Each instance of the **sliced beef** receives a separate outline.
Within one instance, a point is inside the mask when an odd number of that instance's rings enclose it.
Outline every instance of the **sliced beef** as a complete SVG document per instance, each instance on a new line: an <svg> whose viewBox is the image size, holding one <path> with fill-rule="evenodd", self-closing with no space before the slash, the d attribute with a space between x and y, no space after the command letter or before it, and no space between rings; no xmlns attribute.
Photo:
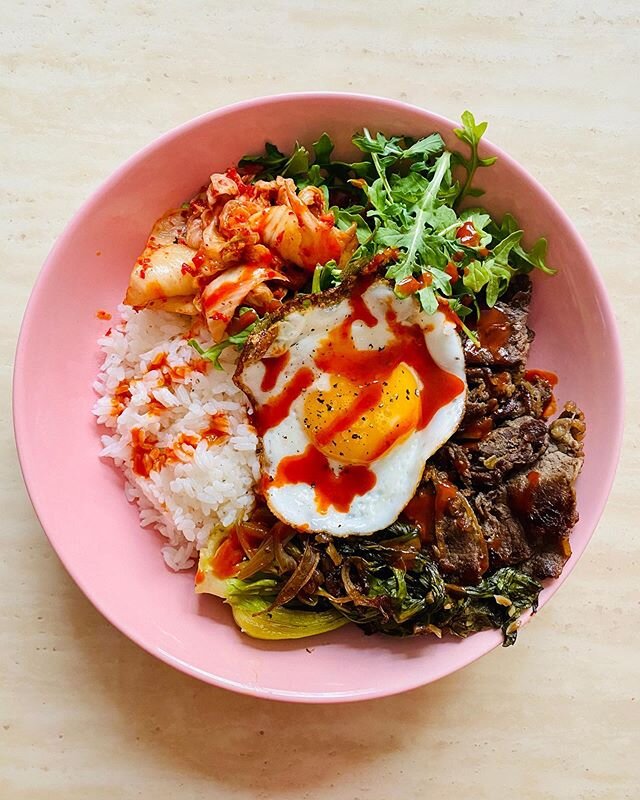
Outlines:
<svg viewBox="0 0 640 800"><path fill-rule="evenodd" d="M513 368L523 366L526 362L530 344L535 334L526 326L531 296L531 283L525 275L513 280L509 294L496 303L493 308L481 310L475 329L479 342L477 347L468 338L464 345L466 361L468 365L482 365Z"/></svg>
<svg viewBox="0 0 640 800"><path fill-rule="evenodd" d="M550 424L550 446L532 468L513 477L505 484L509 507L521 525L534 554L523 562L522 569L539 579L559 576L570 553L568 537L578 518L575 488L575 482L583 464L583 447L582 442L585 432L584 416L573 403L568 403L559 418Z"/></svg>
<svg viewBox="0 0 640 800"><path fill-rule="evenodd" d="M427 484L435 494L434 511L434 542L432 546L435 557L443 574L448 575L466 584L476 584L490 565L487 544L475 514L466 497L440 473L432 469L427 472Z"/></svg>
<svg viewBox="0 0 640 800"><path fill-rule="evenodd" d="M505 423L492 431L469 450L470 469L469 473L472 484L479 486L498 486L508 474L533 464L545 450L548 444L547 427L543 421L527 416L523 416Z"/></svg>
<svg viewBox="0 0 640 800"><path fill-rule="evenodd" d="M528 380L523 377L522 371L512 372L505 370L496 371L488 367L476 367L467 370L468 389L465 415L460 427L454 437L456 441L478 440L503 421L526 415L541 419L552 397L552 386L542 377L536 376Z"/></svg>
<svg viewBox="0 0 640 800"><path fill-rule="evenodd" d="M447 473L450 479L457 483L461 483L466 487L470 486L471 482L471 455L469 447L451 442L441 447L432 457L431 462L440 470Z"/></svg>
<svg viewBox="0 0 640 800"><path fill-rule="evenodd" d="M533 551L526 538L523 527L513 514L507 502L507 492L505 486L485 494L481 493L476 496L474 504L477 516L482 528L489 550L491 564L493 568L517 564L531 557Z"/></svg>
<svg viewBox="0 0 640 800"><path fill-rule="evenodd" d="M523 415L528 415L538 419L543 417L545 411L552 397L552 388L548 381L543 378L537 376L529 380L521 378L514 382L514 390L511 395L498 405L495 414L497 420L513 419Z"/></svg>
<svg viewBox="0 0 640 800"><path fill-rule="evenodd" d="M582 459L560 451L555 443L551 443L546 453L532 467L529 471L519 473L507 482L507 490L509 505L523 526L529 540L539 546L546 540L552 541L565 535L577 521L576 501L574 485L582 464Z"/></svg>
<svg viewBox="0 0 640 800"><path fill-rule="evenodd" d="M456 481L461 481L464 486L479 488L495 487L502 483L506 476L515 471L520 470L536 462L548 445L548 434L547 425L542 421L526 415L507 422L492 430L478 441L469 441L458 443L453 441L443 446L433 457L433 463Z"/></svg>
<svg viewBox="0 0 640 800"><path fill-rule="evenodd" d="M558 578L562 572L564 566L567 560L568 555L559 551L555 551L547 550L547 551L535 554L520 565L520 569L527 574L539 580L543 580L549 578Z"/></svg>

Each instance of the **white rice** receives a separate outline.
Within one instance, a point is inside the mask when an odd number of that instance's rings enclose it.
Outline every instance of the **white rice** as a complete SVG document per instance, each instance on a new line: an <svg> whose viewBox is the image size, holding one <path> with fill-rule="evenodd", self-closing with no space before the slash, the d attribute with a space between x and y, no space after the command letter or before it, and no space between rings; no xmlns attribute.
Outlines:
<svg viewBox="0 0 640 800"><path fill-rule="evenodd" d="M191 334L206 347L211 343L206 327L190 328L193 320L177 314L147 310L137 311L121 305L122 323L112 328L98 343L105 357L94 387L99 397L93 410L98 422L109 430L102 438L102 457L112 459L125 475L125 494L129 501L138 503L141 525L156 528L168 541L161 550L167 565L176 571L193 566L199 549L205 545L213 529L228 526L245 517L254 505L253 489L259 470L256 452L257 437L248 419L246 397L232 382L236 353L231 347L222 355L223 371L216 370L210 363L204 371L190 370L189 365L198 363L200 357L187 341ZM181 434L194 435L198 440L195 446L186 445L173 450L180 459L153 470L145 477L133 471L132 432L136 429L157 438L157 448L173 448ZM147 368L154 358L166 353L169 367L187 367L187 374L162 387L162 370ZM229 437L216 441L198 436L210 426L212 415L225 414L229 428ZM118 405L116 391L124 380L132 396L125 406Z"/></svg>

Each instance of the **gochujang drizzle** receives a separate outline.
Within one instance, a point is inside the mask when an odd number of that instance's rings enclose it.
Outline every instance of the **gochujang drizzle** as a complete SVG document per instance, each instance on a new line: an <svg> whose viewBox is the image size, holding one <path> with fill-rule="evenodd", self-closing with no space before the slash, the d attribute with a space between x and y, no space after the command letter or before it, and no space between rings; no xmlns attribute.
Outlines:
<svg viewBox="0 0 640 800"><path fill-rule="evenodd" d="M365 494L375 487L376 479L375 473L365 466L353 465L343 466L338 473L334 472L327 457L310 444L302 454L283 458L278 466L275 478L270 485L276 487L303 483L312 486L315 492L316 505L319 512L325 513L331 505L338 511L344 513L348 512L354 498Z"/></svg>
<svg viewBox="0 0 640 800"><path fill-rule="evenodd" d="M464 384L461 379L437 366L426 345L424 331L418 324L402 324L390 307L386 314L386 323L391 333L391 339L380 349L358 350L354 344L352 330L354 323L359 322L372 329L379 321L365 303L363 295L375 279L367 277L356 286L350 300L352 311L341 324L329 332L314 355L315 366L322 372L344 378L360 388L361 394L350 410L337 416L327 428L328 441L339 432L346 430L368 409L376 406L381 400L385 383L400 364L409 366L422 383L420 394L421 412L418 429L425 428L438 411L464 391ZM306 483L314 487L318 509L324 512L331 506L346 513L355 497L363 495L375 486L376 474L366 466L343 466L335 473L326 457L311 444L302 454L282 459L272 485L281 486L291 483ZM279 395L259 408L256 414L256 428L261 436L284 420L295 401L314 382L314 373L307 367L302 367L290 380ZM393 441L385 442L385 451L408 433L399 426L393 433Z"/></svg>
<svg viewBox="0 0 640 800"><path fill-rule="evenodd" d="M508 344L512 331L512 323L504 312L496 308L491 308L481 312L476 328L476 332L478 337L480 350L486 350L490 355L493 360L499 360L501 355L499 351Z"/></svg>
<svg viewBox="0 0 640 800"><path fill-rule="evenodd" d="M264 363L265 371L261 383L261 390L265 392L273 390L282 372L286 367L290 359L290 351L285 351L282 355L269 358L265 358Z"/></svg>

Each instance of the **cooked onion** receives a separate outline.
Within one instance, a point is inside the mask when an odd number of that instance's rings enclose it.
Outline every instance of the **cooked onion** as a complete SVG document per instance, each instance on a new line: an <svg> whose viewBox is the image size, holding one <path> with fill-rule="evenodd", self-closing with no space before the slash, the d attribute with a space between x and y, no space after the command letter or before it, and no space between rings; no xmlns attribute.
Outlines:
<svg viewBox="0 0 640 800"><path fill-rule="evenodd" d="M320 558L319 553L311 548L310 539L307 539L301 560L297 565L293 573L276 598L274 602L270 607L271 610L277 607L285 604L293 599L312 577L318 565Z"/></svg>
<svg viewBox="0 0 640 800"><path fill-rule="evenodd" d="M273 536L268 536L262 543L250 559L241 564L235 576L237 578L244 581L248 578L270 566L273 562L274 555L273 540Z"/></svg>

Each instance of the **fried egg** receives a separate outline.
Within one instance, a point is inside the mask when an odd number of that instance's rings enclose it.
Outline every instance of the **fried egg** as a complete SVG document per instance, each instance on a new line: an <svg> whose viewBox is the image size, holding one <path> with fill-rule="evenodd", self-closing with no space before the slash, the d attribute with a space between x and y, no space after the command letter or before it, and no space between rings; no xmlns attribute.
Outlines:
<svg viewBox="0 0 640 800"><path fill-rule="evenodd" d="M274 515L298 530L337 535L363 535L378 531L395 521L415 492L428 458L452 435L460 423L465 407L466 386L463 350L455 325L441 310L428 316L414 297L398 298L387 281L366 277L349 286L294 301L269 328L249 338L234 378L250 399L254 423L261 442L261 491Z"/></svg>

